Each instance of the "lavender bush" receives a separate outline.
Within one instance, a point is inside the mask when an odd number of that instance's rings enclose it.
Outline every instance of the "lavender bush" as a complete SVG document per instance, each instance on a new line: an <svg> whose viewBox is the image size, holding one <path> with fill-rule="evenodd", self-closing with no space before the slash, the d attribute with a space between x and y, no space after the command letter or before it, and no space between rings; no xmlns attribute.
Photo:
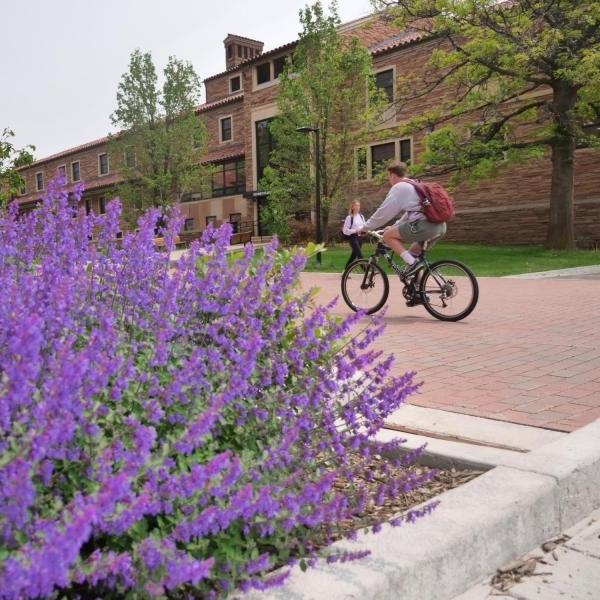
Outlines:
<svg viewBox="0 0 600 600"><path fill-rule="evenodd" d="M41 207L17 219L15 206L0 214L0 379L0 597L14 599L45 597L87 598L220 597L235 589L263 588L282 582L289 571L272 568L302 560L311 563L328 541L339 535L339 523L367 506L417 486L428 474L391 479L383 462L379 473L369 473L382 481L374 493L351 483L356 472L363 470L370 455L390 449L371 440L385 418L414 390L411 373L399 378L389 377L390 360L367 348L383 327L378 322L351 336L350 329L359 317L333 318L329 306L318 307L296 285L305 255L277 251L275 243L258 259L250 246L232 261L226 253L231 228L209 229L173 267L167 253L154 250L153 231L158 214L151 210L140 219L139 231L117 240L120 205L116 199L108 204L106 215L82 215L75 211L82 189L70 199L59 184L52 182ZM170 249L182 219L173 213L163 234ZM329 561L353 557L329 555Z"/></svg>

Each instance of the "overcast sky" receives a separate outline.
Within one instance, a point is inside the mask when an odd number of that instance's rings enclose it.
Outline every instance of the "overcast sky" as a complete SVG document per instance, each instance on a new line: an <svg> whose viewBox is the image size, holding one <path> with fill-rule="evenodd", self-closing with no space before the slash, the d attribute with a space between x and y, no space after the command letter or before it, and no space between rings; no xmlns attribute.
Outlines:
<svg viewBox="0 0 600 600"><path fill-rule="evenodd" d="M109 116L115 107L117 85L122 74L127 70L129 55L136 48L151 52L160 73L170 55L192 62L201 79L225 70L224 38L231 33L263 41L265 51L297 39L300 30L298 11L307 4L306 0L149 0L0 0L0 19L3 39L0 54L0 131L8 126L16 133L15 143L19 148L29 143L36 146L35 156L39 159L54 153L105 136L111 129ZM367 15L370 11L370 0L339 0L339 13L343 22Z"/></svg>

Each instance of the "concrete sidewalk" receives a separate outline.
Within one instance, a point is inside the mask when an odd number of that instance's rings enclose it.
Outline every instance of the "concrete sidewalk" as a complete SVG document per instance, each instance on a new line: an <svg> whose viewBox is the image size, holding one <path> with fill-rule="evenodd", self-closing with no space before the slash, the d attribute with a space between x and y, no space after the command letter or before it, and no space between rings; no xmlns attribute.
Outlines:
<svg viewBox="0 0 600 600"><path fill-rule="evenodd" d="M393 277L385 320L387 325L385 334L375 342L375 346L396 355L395 372L400 373L410 370L417 370L417 380L425 381L421 392L408 400L411 404L562 431L572 431L600 417L600 282L594 280L550 279L480 278L480 301L472 315L457 324L434 320L422 307L406 308L398 279ZM327 302L338 295L340 299L335 311L340 315L349 314L350 310L341 299L340 274L302 273L301 280L303 287L319 287L318 302Z"/></svg>
<svg viewBox="0 0 600 600"><path fill-rule="evenodd" d="M569 537L561 539L556 545L552 542L542 545L527 555L520 561L514 561L503 568L504 574L497 573L496 586L491 585L492 576L487 577L484 581L458 596L454 600L529 600L597 600L600 596L600 509L596 511L564 533ZM534 570L503 592L500 577L506 581L511 579L511 573L519 574L519 570L526 571L533 566Z"/></svg>

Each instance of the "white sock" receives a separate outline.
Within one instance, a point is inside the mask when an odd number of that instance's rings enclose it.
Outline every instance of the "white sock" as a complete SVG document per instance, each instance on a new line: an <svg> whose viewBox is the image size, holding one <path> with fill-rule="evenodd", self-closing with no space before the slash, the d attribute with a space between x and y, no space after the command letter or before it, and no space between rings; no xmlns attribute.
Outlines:
<svg viewBox="0 0 600 600"><path fill-rule="evenodd" d="M401 257L408 265L412 265L415 261L416 260L414 256L408 251L405 251L401 253Z"/></svg>

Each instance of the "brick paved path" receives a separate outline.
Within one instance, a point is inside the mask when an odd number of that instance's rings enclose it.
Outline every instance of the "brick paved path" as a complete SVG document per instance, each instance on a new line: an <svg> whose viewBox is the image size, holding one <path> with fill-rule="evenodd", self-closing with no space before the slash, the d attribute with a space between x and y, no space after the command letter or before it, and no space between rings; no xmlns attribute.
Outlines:
<svg viewBox="0 0 600 600"><path fill-rule="evenodd" d="M446 323L434 319L422 307L408 308L402 300L400 282L392 279L385 337L377 340L376 345L396 355L396 371L417 370L417 380L425 381L420 394L409 399L412 404L569 432L600 417L600 281L564 279L531 280L496 278L481 278L479 303L474 312L462 322ZM324 302L339 294L340 298L336 312L347 315L350 311L344 303L339 290L340 275L305 273L301 275L303 287L320 287L319 301Z"/></svg>

